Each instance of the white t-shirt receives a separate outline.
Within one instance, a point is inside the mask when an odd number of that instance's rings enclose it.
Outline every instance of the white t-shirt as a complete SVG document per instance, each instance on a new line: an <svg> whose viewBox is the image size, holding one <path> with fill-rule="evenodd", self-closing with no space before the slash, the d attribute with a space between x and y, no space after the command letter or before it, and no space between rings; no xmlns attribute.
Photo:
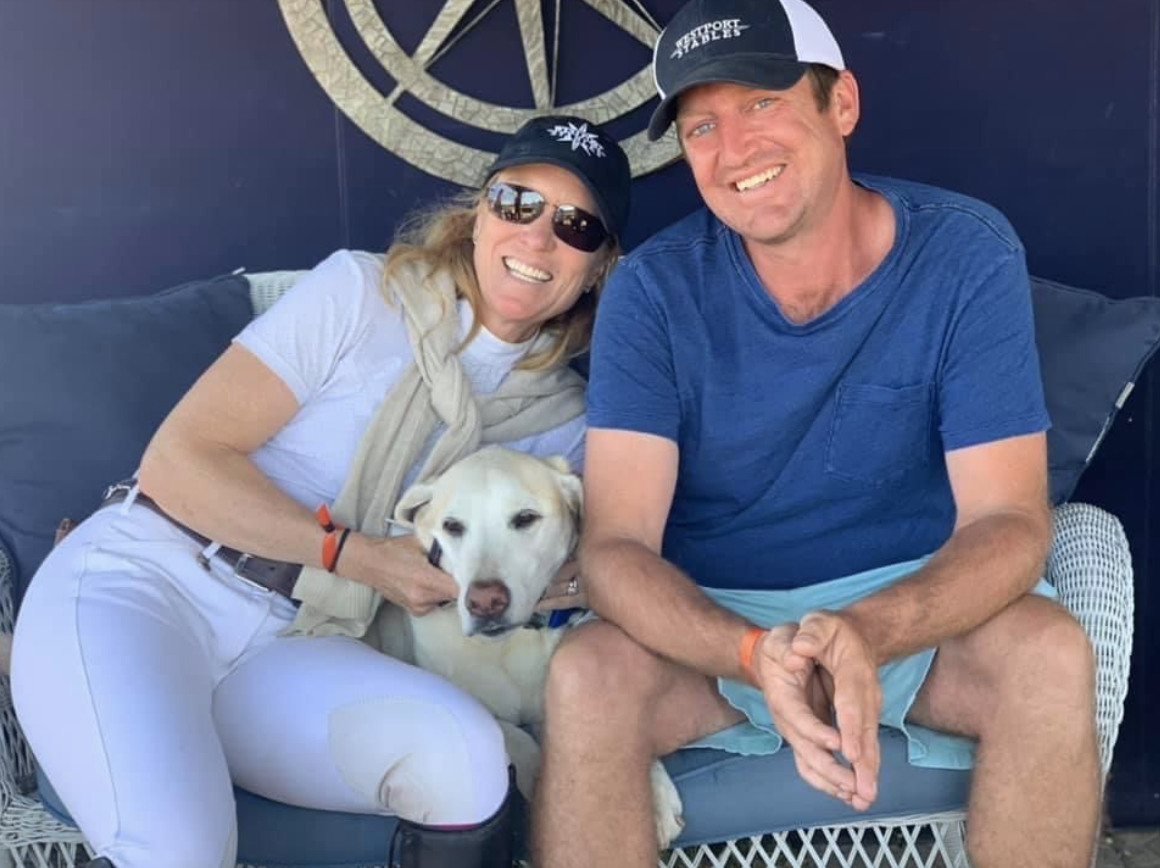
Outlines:
<svg viewBox="0 0 1160 868"><path fill-rule="evenodd" d="M351 462L365 430L386 395L411 362L412 354L400 308L387 304L380 291L382 264L378 256L341 250L328 257L235 338L285 382L299 403L299 410L282 429L250 456L254 462L279 488L310 509L335 500L341 490ZM493 393L532 343L513 344L502 341L484 328L458 357L477 395ZM540 456L565 455L576 472L582 471L586 416L581 416L553 430L503 445ZM439 425L403 484L410 485L445 426ZM470 305L459 302L460 336L465 336L473 320Z"/></svg>

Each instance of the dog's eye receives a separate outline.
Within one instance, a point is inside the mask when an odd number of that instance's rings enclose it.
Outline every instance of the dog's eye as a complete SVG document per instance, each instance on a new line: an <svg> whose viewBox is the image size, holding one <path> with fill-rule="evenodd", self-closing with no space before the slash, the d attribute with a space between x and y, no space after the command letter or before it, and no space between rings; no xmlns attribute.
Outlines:
<svg viewBox="0 0 1160 868"><path fill-rule="evenodd" d="M452 518L445 518L442 525L444 531L453 537L461 537L465 530L464 525L456 519Z"/></svg>
<svg viewBox="0 0 1160 868"><path fill-rule="evenodd" d="M541 518L539 514L531 510L523 510L516 514L512 519L510 523L513 529L520 530L528 528Z"/></svg>

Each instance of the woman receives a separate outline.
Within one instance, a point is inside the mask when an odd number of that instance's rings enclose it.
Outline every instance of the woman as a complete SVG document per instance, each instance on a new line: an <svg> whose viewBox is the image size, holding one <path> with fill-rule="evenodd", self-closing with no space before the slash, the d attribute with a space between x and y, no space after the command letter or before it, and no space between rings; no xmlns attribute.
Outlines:
<svg viewBox="0 0 1160 868"><path fill-rule="evenodd" d="M627 216L630 172L616 141L578 118L533 119L507 141L482 191L413 221L384 259L343 251L324 261L266 314L254 320L172 411L146 450L136 486L124 486L47 557L24 600L15 640L12 693L26 734L60 796L99 855L118 868L234 865L236 828L231 782L284 803L338 811L398 814L403 865L500 865L509 859L507 760L498 726L480 704L448 683L379 653L360 641L382 596L420 616L457 593L410 536L388 536L382 519L401 490L422 472L436 472L485 440L582 462L583 404L566 359L586 349L599 291L617 256L616 238ZM574 605L562 589L548 605ZM334 504L334 517L311 512L320 504ZM573 572L553 584L566 588Z"/></svg>

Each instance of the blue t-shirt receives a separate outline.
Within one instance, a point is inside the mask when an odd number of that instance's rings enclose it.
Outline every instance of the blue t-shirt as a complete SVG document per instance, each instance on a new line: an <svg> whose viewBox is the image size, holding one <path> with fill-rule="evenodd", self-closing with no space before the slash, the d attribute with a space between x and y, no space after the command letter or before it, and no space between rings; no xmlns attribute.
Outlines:
<svg viewBox="0 0 1160 868"><path fill-rule="evenodd" d="M859 175L857 182L886 196L896 217L893 249L866 281L813 321L797 324L785 319L757 276L738 235L703 209L663 231L625 258L612 277L599 306L592 354L588 418L590 426L644 432L670 439L679 446L679 474L661 552L703 586L722 588L795 588L927 555L948 540L956 515L943 452L1044 430L1049 426L1040 377L1024 251L1012 227L996 210L971 198L917 184Z"/></svg>

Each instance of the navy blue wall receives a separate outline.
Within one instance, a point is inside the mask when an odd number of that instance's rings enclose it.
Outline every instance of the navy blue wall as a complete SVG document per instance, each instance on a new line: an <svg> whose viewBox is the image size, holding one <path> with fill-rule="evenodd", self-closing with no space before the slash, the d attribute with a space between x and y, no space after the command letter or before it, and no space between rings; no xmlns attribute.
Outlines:
<svg viewBox="0 0 1160 868"><path fill-rule="evenodd" d="M251 270L310 266L338 246L381 248L404 210L450 188L381 150L338 113L309 74L287 34L275 0L202 0L195 2L39 0L0 3L0 302L62 301L150 292L195 277L246 267ZM1158 183L1160 172L1160 4L1153 0L1038 0L943 3L888 0L860 3L819 0L863 86L864 119L850 150L858 169L911 177L972 193L1002 207L1025 239L1034 273L1119 296L1160 294ZM1159 702L1151 684L1160 663L1160 643L1149 627L1160 606L1153 584L1160 576L1152 542L1160 503L1155 386L1147 377L1128 403L1077 495L1114 511L1128 528L1137 572L1137 638L1127 712L1110 789L1111 814L1121 824L1160 822L1160 759L1154 736ZM514 59L494 45L514 31L514 15L506 2L441 72L462 89L516 103L530 101ZM575 0L565 0L566 48L588 59L561 86L587 96L647 59L643 48L623 47L599 57L598 22ZM639 180L630 245L693 207L697 197L679 164ZM676 0L645 0L662 23L679 4ZM415 3L415 34L440 4ZM619 125L637 131L645 123L640 112ZM339 19L342 4L328 0Z"/></svg>

